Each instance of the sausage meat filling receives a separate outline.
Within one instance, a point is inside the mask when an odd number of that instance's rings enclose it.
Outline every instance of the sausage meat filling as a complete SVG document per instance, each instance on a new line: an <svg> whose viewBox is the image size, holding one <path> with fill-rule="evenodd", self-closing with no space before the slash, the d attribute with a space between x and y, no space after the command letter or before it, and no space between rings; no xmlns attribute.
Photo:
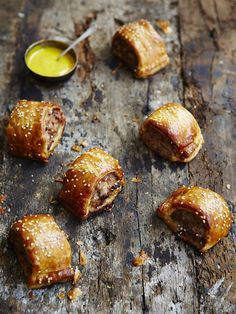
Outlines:
<svg viewBox="0 0 236 314"><path fill-rule="evenodd" d="M46 115L44 123L45 127L45 134L47 142L47 147L48 151L53 151L53 150L58 143L62 135L64 127L64 119L63 114L60 110L54 109Z"/></svg>
<svg viewBox="0 0 236 314"><path fill-rule="evenodd" d="M90 212L95 212L100 210L105 207L109 207L112 203L120 191L121 190L121 186L120 182L114 173L109 173L100 180L97 184L94 191L93 196L90 203Z"/></svg>
<svg viewBox="0 0 236 314"><path fill-rule="evenodd" d="M206 226L199 216L192 212L184 210L185 209L177 209L172 213L171 217L173 220L177 225L177 231L176 231L179 236L183 238L187 241L199 248L203 247L206 241Z"/></svg>

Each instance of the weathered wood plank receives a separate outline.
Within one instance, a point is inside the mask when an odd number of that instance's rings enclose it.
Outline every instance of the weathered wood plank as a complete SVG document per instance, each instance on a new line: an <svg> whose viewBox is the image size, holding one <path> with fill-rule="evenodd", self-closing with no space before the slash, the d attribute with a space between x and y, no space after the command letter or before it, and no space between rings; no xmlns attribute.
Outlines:
<svg viewBox="0 0 236 314"><path fill-rule="evenodd" d="M204 133L205 145L198 158L189 164L190 183L210 188L223 195L230 203L232 210L235 210L235 178L234 174L236 169L235 134L236 127L235 104L236 97L235 90L236 83L235 70L235 43L234 39L236 35L236 21L234 13L235 1L224 1L211 0L207 1L180 1L180 31L183 57L182 62L183 67L184 93L185 104L199 120ZM233 233L202 257L196 257L196 272L199 306L199 312L204 313L233 313L236 309L235 289L236 275L235 246L233 239Z"/></svg>
<svg viewBox="0 0 236 314"><path fill-rule="evenodd" d="M194 313L198 301L196 297L195 282L195 272L193 266L193 261L194 255L189 247L178 240L164 224L156 217L155 210L171 192L181 185L188 183L188 167L184 165L174 164L164 160L155 154L148 152L144 144L139 139L137 150L140 162L136 162L137 172L142 177L143 183L137 186L137 207L139 219L141 238L141 245L151 256L150 262L143 266L143 280L146 311L152 313ZM157 7L155 2L152 3L152 8L146 17L155 25L155 19L163 19L171 21L172 33L168 35L161 34L166 39L169 56L170 54L171 62L169 67L149 80L149 86L147 104L145 113L149 113L155 109L168 102L178 102L182 103L183 91L180 63L180 48L178 32L178 7L170 1ZM140 113L140 121L145 117Z"/></svg>
<svg viewBox="0 0 236 314"><path fill-rule="evenodd" d="M95 1L91 3L93 10L99 11L101 6L105 9L97 16L97 21L100 31L94 36L92 48L96 56L96 72L91 73L91 78L81 85L78 77L74 76L69 82L54 88L49 88L33 80L25 74L13 80L18 90L11 94L11 99L24 98L57 99L63 106L68 121L62 146L57 151L46 167L30 161L15 159L7 156L5 173L16 173L16 176L5 182L5 191L12 204L10 222L26 213L47 211L53 213L57 221L70 236L74 253L74 265L78 264L78 248L75 242L79 239L84 242L84 251L88 254L89 264L83 272L81 284L84 297L73 304L66 299L62 301L55 297L60 289L68 290L68 285L58 285L53 288L34 292L34 299L30 301L25 298L21 301L21 296L29 294L22 280L22 274L16 261L7 250L5 257L5 265L13 263L17 271L6 270L3 285L7 285L13 292L10 301L7 293L2 301L7 311L32 312L36 311L35 303L39 303L37 310L47 314L49 310L57 312L65 311L72 312L82 311L108 313L112 307L115 312L142 311L142 288L139 269L135 274L131 271L129 251L139 252L139 233L134 204L136 196L133 188L127 189L116 204L116 209L114 213L101 215L81 224L58 205L54 206L48 205L48 200L52 194L55 198L60 186L53 181L54 175L61 170L60 162L66 163L77 155L69 150L73 143L78 140L86 139L90 146L98 145L104 147L114 156L121 159L121 164L127 169L131 161L132 148L130 144L130 138L134 135L125 127L123 122L127 113L131 119L136 110L133 106L134 101L141 104L145 101L146 93L146 83L135 81L125 69L123 75L124 81L117 82L117 78L111 74L111 70L106 64L112 60L110 49L111 34L115 31L114 17L110 13L109 4L101 2L97 5ZM30 23L35 14L29 10L29 18L26 19L23 31L27 34L33 34L31 38L23 42L19 52L22 54L24 47L39 36L51 36L51 26L48 17L54 16L53 23L60 22L57 28L60 34L60 28L64 29L63 35L69 38L74 31L74 24L80 22L91 10L87 7L78 5L78 1L68 6L66 1L57 1L43 13L37 26ZM99 112L101 122L90 123L95 112ZM12 194L12 188L17 185L18 189ZM57 16L55 12L63 12L63 16ZM126 102L125 113L121 110ZM129 93L131 100L126 101ZM108 22L104 29L104 20ZM130 85L134 86L130 94ZM132 227L126 224L127 220ZM17 284L17 289L12 288ZM133 127L130 125L131 132Z"/></svg>

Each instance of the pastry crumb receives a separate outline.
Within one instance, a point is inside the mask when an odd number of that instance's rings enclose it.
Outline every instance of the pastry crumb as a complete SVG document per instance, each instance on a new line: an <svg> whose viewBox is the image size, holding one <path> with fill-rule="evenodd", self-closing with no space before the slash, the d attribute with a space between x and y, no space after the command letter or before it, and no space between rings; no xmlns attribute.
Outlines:
<svg viewBox="0 0 236 314"><path fill-rule="evenodd" d="M91 122L93 122L91 123L100 122L100 117L99 119L98 113L95 113L92 118Z"/></svg>
<svg viewBox="0 0 236 314"><path fill-rule="evenodd" d="M136 183L141 183L142 181L142 179L138 176L134 177L131 179L131 182Z"/></svg>
<svg viewBox="0 0 236 314"><path fill-rule="evenodd" d="M1 207L0 208L0 214L3 214L5 212L5 208Z"/></svg>
<svg viewBox="0 0 236 314"><path fill-rule="evenodd" d="M84 148L88 146L88 143L85 141L81 141L79 145Z"/></svg>
<svg viewBox="0 0 236 314"><path fill-rule="evenodd" d="M67 293L67 296L70 301L74 301L75 300L80 296L82 295L82 292L80 288L74 288L70 289Z"/></svg>
<svg viewBox="0 0 236 314"><path fill-rule="evenodd" d="M50 196L49 201L50 204L54 204L58 202L57 201L53 196Z"/></svg>
<svg viewBox="0 0 236 314"><path fill-rule="evenodd" d="M167 20L163 20L159 19L155 21L157 22L156 23L159 28L166 34L170 34L172 31L170 24L171 23Z"/></svg>
<svg viewBox="0 0 236 314"><path fill-rule="evenodd" d="M75 243L79 246L83 245L83 242L79 240Z"/></svg>
<svg viewBox="0 0 236 314"><path fill-rule="evenodd" d="M87 258L85 254L81 249L80 252L79 259L79 263L82 267L83 266L87 265Z"/></svg>
<svg viewBox="0 0 236 314"><path fill-rule="evenodd" d="M65 293L64 292L60 292L57 294L57 298L58 298L62 300L65 298Z"/></svg>
<svg viewBox="0 0 236 314"><path fill-rule="evenodd" d="M0 195L0 204L2 204L6 201L7 197L6 195ZM0 214L3 214L5 212L5 208L1 206L0 209Z"/></svg>
<svg viewBox="0 0 236 314"><path fill-rule="evenodd" d="M74 273L73 284L73 285L77 284L81 276L81 273L77 268Z"/></svg>
<svg viewBox="0 0 236 314"><path fill-rule="evenodd" d="M229 184L227 184L226 187L229 191L231 189L231 185Z"/></svg>
<svg viewBox="0 0 236 314"><path fill-rule="evenodd" d="M6 201L7 197L6 195L0 195L0 202L1 204Z"/></svg>
<svg viewBox="0 0 236 314"><path fill-rule="evenodd" d="M132 122L139 124L140 123L140 119L136 117L134 117L133 119L132 117Z"/></svg>
<svg viewBox="0 0 236 314"><path fill-rule="evenodd" d="M59 178L55 178L54 181L54 182L63 183L63 178L57 177Z"/></svg>
<svg viewBox="0 0 236 314"><path fill-rule="evenodd" d="M145 252L144 250L141 250L139 254L139 256L135 257L132 261L132 265L135 267L142 266L144 263L149 257Z"/></svg>
<svg viewBox="0 0 236 314"><path fill-rule="evenodd" d="M80 145L74 144L71 148L72 151L79 152L81 151L81 149Z"/></svg>

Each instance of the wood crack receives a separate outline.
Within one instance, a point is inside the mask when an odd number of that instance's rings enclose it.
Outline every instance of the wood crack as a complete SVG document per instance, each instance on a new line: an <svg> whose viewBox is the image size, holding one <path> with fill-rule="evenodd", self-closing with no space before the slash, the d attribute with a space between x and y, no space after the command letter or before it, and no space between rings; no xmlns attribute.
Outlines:
<svg viewBox="0 0 236 314"><path fill-rule="evenodd" d="M137 221L138 227L139 241L140 247L140 251L142 248L142 237L140 225L140 220L138 210L138 200L139 202L138 195L138 187L136 184L136 191L135 208ZM143 303L142 310L144 314L146 310L145 292L144 281L144 270L142 265L141 267L141 271L142 289L142 305Z"/></svg>
<svg viewBox="0 0 236 314"><path fill-rule="evenodd" d="M181 31L181 29L180 8L178 7L179 10L178 15L177 25L178 39L180 46L180 67L181 65L180 72L182 83L182 99L184 107L186 107L186 102L187 86L188 84L187 79L185 75L184 68L184 45L182 40ZM195 261L193 256L191 255L190 259L193 266L193 270L192 272L196 287L198 284L198 277L197 270L195 267ZM197 288L197 312L200 314L200 300L201 296ZM190 168L190 164L188 163L186 169L187 167L187 171L188 185L190 182L190 172L191 174Z"/></svg>
<svg viewBox="0 0 236 314"><path fill-rule="evenodd" d="M208 31L210 35L209 37L212 39L212 42L216 49L217 50L219 50L218 37L217 31L218 31L215 27L211 28L207 23L208 18L204 9L202 5L201 0L198 1L200 13L202 14L202 20L205 26L205 27ZM217 12L216 13L217 15ZM218 19L218 16L217 17Z"/></svg>
<svg viewBox="0 0 236 314"><path fill-rule="evenodd" d="M149 110L150 96L150 92L151 78L148 78L147 81L147 89L146 98L146 102L142 112L143 112L144 115L148 115L149 114Z"/></svg>
<svg viewBox="0 0 236 314"><path fill-rule="evenodd" d="M185 84L187 84L187 80L185 76L183 63L184 57L183 45L181 37L181 29L180 14L178 14L177 23L177 29L178 41L180 45L180 74L182 82L182 93L181 97L180 97L182 101L184 106L185 106L185 94L186 96Z"/></svg>
<svg viewBox="0 0 236 314"><path fill-rule="evenodd" d="M232 95L227 87L227 79L222 76L223 70L220 65L222 59L225 63L225 67L230 69L232 54L230 53L233 48L231 43L228 39L234 37L234 32L231 27L225 28L225 25L231 21L230 13L227 18L225 12L230 12L230 0L218 5L221 10L217 10L215 1L200 1L195 2L189 1L186 5L185 1L181 2L181 9L179 13L179 29L182 52L182 60L184 88L183 96L185 105L194 109L194 113L204 130L205 146L199 156L195 161L188 165L188 178L191 184L196 184L202 186L206 186L222 194L228 194L225 190L225 184L223 180L232 181L227 165L224 161L231 160L233 158L231 149L226 149L225 145L233 143L225 134L234 126L231 121L231 117L226 115L225 108L229 109L231 106L227 99L227 95ZM192 265L194 274L197 300L196 311L209 313L220 310L232 309L233 292L229 288L227 299L224 300L224 304L215 299L208 296L206 289L211 287L224 276L226 279L224 284L226 288L231 286L233 275L229 269L232 265L231 259L233 255L232 240L226 238L219 243L217 248L213 249L200 258L191 256ZM189 12L194 12L193 17L188 16ZM186 73L194 73L189 77ZM222 29L219 27L222 20ZM190 28L191 32L187 32Z"/></svg>

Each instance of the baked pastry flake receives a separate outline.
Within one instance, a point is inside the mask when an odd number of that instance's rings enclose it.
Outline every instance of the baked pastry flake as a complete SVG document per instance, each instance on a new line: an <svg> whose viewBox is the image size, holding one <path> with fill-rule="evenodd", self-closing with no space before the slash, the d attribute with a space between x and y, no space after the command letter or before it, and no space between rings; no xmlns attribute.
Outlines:
<svg viewBox="0 0 236 314"><path fill-rule="evenodd" d="M123 61L131 68L133 69L136 77L139 78L145 78L154 74L165 67L169 64L169 58L167 54L165 44L163 40L150 23L147 20L141 19L140 20L130 23L123 25L114 35L112 41L112 49L114 54Z"/></svg>
<svg viewBox="0 0 236 314"><path fill-rule="evenodd" d="M7 128L7 135L10 153L15 156L31 158L46 162L61 139L65 125L65 117L59 105L49 102L44 102L20 100L12 111Z"/></svg>
<svg viewBox="0 0 236 314"><path fill-rule="evenodd" d="M62 190L60 191L59 198L64 206L68 208L73 213L78 217L82 219L86 219L92 213L110 209L113 202L121 190L124 184L124 174L122 169L117 160L115 159L102 149L98 148L92 148L77 158L70 166L64 177Z"/></svg>
<svg viewBox="0 0 236 314"><path fill-rule="evenodd" d="M228 235L233 220L232 215L226 202L221 196L211 190L196 186L190 187L182 186L173 193L157 210L158 215L170 228L173 232L177 234L180 238L196 247L199 251L204 252L208 250L224 237Z"/></svg>
<svg viewBox="0 0 236 314"><path fill-rule="evenodd" d="M196 120L190 112L181 105L177 103L169 103L162 106L148 116L143 123L140 129L140 135L147 146L154 151L163 157L171 161L188 162L192 160L197 154L201 148L203 143L203 137L199 126Z"/></svg>
<svg viewBox="0 0 236 314"><path fill-rule="evenodd" d="M56 223L53 217L48 214L40 214L36 215L28 215L12 224L9 236L10 245L12 245L21 266L27 279L27 284L30 289L44 287L58 282L73 281L74 275L74 271L71 265L71 248L66 236Z"/></svg>

